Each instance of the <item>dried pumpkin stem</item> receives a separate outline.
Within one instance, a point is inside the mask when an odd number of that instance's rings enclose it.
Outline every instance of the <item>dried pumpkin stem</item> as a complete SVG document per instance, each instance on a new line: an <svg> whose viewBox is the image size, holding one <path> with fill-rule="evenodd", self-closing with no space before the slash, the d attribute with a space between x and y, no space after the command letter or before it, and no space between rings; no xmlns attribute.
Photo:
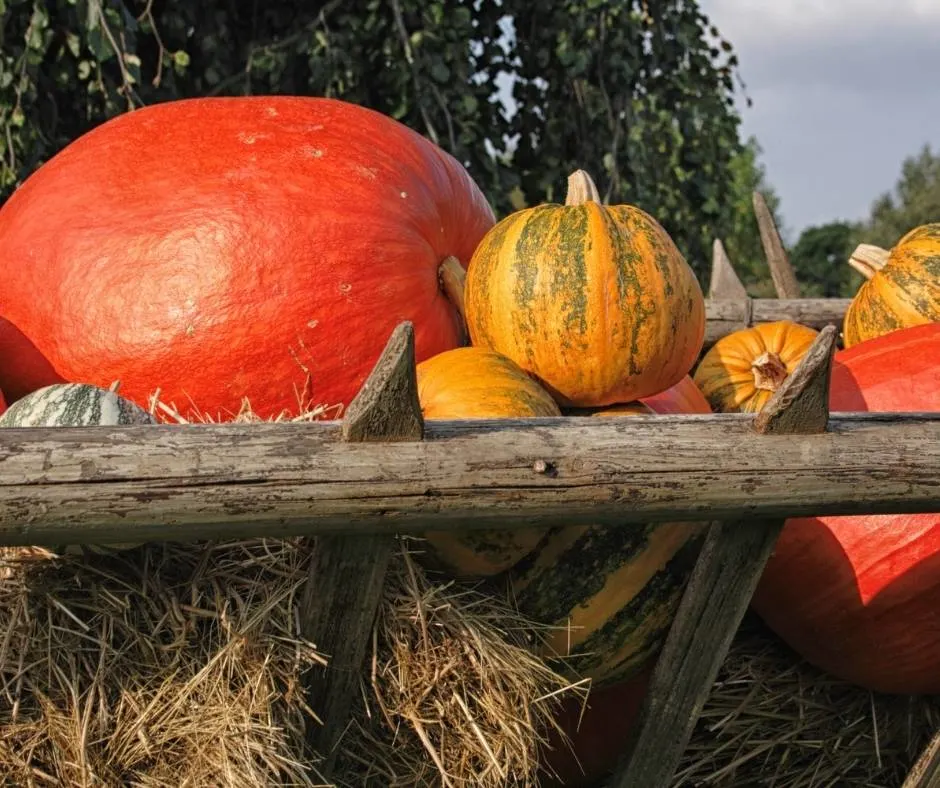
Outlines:
<svg viewBox="0 0 940 788"><path fill-rule="evenodd" d="M465 307L464 294L466 273L458 258L449 255L439 266L439 280L444 293L458 311L462 320L465 320Z"/></svg>
<svg viewBox="0 0 940 788"><path fill-rule="evenodd" d="M854 251L849 259L849 265L861 274L867 279L872 279L875 274L885 266L890 256L890 252L880 247L868 244L860 244Z"/></svg>
<svg viewBox="0 0 940 788"><path fill-rule="evenodd" d="M589 201L591 201L601 204L601 199L596 185L590 175L585 170L577 170L568 177L568 189L565 204L569 206L581 205Z"/></svg>
<svg viewBox="0 0 940 788"><path fill-rule="evenodd" d="M788 376L787 368L778 354L771 352L766 352L753 361L751 366L755 388L775 392L781 386Z"/></svg>

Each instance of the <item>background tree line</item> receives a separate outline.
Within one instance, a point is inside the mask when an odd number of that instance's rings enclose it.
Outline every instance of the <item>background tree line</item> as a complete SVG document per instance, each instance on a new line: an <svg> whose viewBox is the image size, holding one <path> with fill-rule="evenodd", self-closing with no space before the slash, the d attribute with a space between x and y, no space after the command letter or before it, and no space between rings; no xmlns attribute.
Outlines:
<svg viewBox="0 0 940 788"><path fill-rule="evenodd" d="M110 117L152 103L184 97L289 93L343 98L384 112L432 139L464 163L500 215L525 205L562 200L567 174L580 167L592 172L606 200L637 204L662 221L703 282L707 281L712 239L720 236L754 295L768 293L769 283L751 207L751 190L761 189L776 213L780 204L765 178L756 141L741 142L735 100L740 87L733 47L692 0L265 0L0 0L0 200L9 195L36 167L81 134ZM791 251L804 282L828 296L849 287L845 252L859 228L831 225L802 236ZM907 193L880 202L871 238L887 238L906 222ZM835 267L821 262L833 256L843 262ZM922 189L912 175L909 190Z"/></svg>

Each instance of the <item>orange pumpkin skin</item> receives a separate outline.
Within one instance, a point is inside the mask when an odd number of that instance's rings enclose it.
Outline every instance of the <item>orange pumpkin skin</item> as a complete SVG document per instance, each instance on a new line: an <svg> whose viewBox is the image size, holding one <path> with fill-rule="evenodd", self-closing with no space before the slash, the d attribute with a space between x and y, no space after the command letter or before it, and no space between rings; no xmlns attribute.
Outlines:
<svg viewBox="0 0 940 788"><path fill-rule="evenodd" d="M705 322L704 299L697 279L665 230L650 215L630 205L604 206L590 200L579 205L545 205L512 213L487 233L471 259L466 278L466 316L472 344L493 348L509 357L542 383L564 407L596 407L633 401L671 387L690 371L703 345Z"/></svg>
<svg viewBox="0 0 940 788"><path fill-rule="evenodd" d="M480 347L462 347L446 351L422 362L417 367L419 398L425 419L479 419L549 417L561 415L558 405L544 389L515 363L501 354Z"/></svg>
<svg viewBox="0 0 940 788"><path fill-rule="evenodd" d="M678 383L666 390L640 399L640 401L659 415L673 414L710 414L714 412L696 384L690 376L686 375Z"/></svg>
<svg viewBox="0 0 940 788"><path fill-rule="evenodd" d="M788 519L753 595L752 606L770 628L806 660L835 677L873 691L897 694L940 694L940 513L840 516ZM831 412L940 412L940 322L898 330L836 353L833 366L829 404Z"/></svg>
<svg viewBox="0 0 940 788"><path fill-rule="evenodd" d="M110 120L77 139L30 176L0 210L1 315L16 325L62 378L106 387L120 379L122 395L146 408L154 391L186 415L190 407L222 419L239 411L246 396L259 417L297 413L302 394L308 406L350 404L398 323L413 321L417 361L461 344L463 333L456 309L441 293L437 268L450 255L467 265L475 247L496 219L481 192L458 161L412 130L382 114L346 102L318 97L257 96L191 99L159 103Z"/></svg>
<svg viewBox="0 0 940 788"><path fill-rule="evenodd" d="M444 352L417 365L419 399L425 419L482 419L552 417L561 415L558 405L543 388L508 358L486 348L464 347ZM545 529L487 530L459 532L428 532L424 535L428 544L431 563L459 578L477 578L488 577L507 570L533 549L545 533Z"/></svg>
<svg viewBox="0 0 940 788"><path fill-rule="evenodd" d="M631 403L618 404L598 409L568 409L565 414L575 416L604 416L627 415L709 414L714 413L703 394L690 376L686 375L679 383L664 391Z"/></svg>
<svg viewBox="0 0 940 788"><path fill-rule="evenodd" d="M814 329L789 321L779 321L737 331L723 337L710 348L697 367L693 379L714 411L722 413L744 412L751 413L759 412L788 375L792 374L818 334Z"/></svg>
<svg viewBox="0 0 940 788"><path fill-rule="evenodd" d="M899 329L940 321L940 222L917 227L902 237L892 250L883 266L864 273L868 278L860 287L845 314L843 325L843 341L846 348Z"/></svg>

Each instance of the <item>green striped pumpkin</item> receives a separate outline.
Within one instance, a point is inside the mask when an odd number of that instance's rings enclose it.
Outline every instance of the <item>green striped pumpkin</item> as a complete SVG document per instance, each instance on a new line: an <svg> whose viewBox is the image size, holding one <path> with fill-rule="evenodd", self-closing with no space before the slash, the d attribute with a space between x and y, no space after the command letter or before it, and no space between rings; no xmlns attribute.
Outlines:
<svg viewBox="0 0 940 788"><path fill-rule="evenodd" d="M0 418L0 427L56 427L111 426L156 423L153 416L132 402L120 396L114 391L87 384L76 383L52 384L34 391L12 404Z"/></svg>
<svg viewBox="0 0 940 788"><path fill-rule="evenodd" d="M705 525L697 522L679 522L618 527L590 526L568 526L552 529L531 554L521 560L508 575L513 601L523 613L537 622L553 626L542 647L542 656L548 659L562 659L580 676L590 677L596 685L611 684L634 676L657 654L668 631L704 539Z"/></svg>

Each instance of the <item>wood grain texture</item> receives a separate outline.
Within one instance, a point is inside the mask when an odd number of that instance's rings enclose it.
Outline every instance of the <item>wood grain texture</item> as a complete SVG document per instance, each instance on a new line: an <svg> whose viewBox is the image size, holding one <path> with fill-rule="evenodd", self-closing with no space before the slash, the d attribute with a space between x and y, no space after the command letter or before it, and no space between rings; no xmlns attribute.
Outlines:
<svg viewBox="0 0 940 788"><path fill-rule="evenodd" d="M747 291L737 275L721 240L715 238L713 245L712 265L710 283L708 294L708 299L727 300L744 300L748 298Z"/></svg>
<svg viewBox="0 0 940 788"><path fill-rule="evenodd" d="M755 213L762 243L777 295L780 299L800 298L801 290L795 275L772 215L763 196L755 191L752 196Z"/></svg>
<svg viewBox="0 0 940 788"><path fill-rule="evenodd" d="M841 326L851 299L752 299L736 300L711 298L706 301L706 323L705 346L709 346L721 338L735 331L750 327L756 324L788 320L819 330L830 324Z"/></svg>
<svg viewBox="0 0 940 788"><path fill-rule="evenodd" d="M42 545L349 533L419 533L429 528L438 530L699 519L934 511L940 510L940 414L834 414L826 435L756 437L748 415L636 416L629 419L553 418L514 420L427 422L424 441L361 444L342 441L338 424L237 424L4 430L0 436L0 544ZM538 472L540 461L553 472Z"/></svg>
<svg viewBox="0 0 940 788"><path fill-rule="evenodd" d="M904 782L901 788L940 788L940 731L938 731L921 755Z"/></svg>
<svg viewBox="0 0 940 788"><path fill-rule="evenodd" d="M785 522L782 517L751 522L719 522L712 524L650 680L650 685L625 756L611 788L670 785L719 670ZM829 379L835 344L835 328L829 327L821 333L794 372L769 401L760 415L754 419L755 445L785 439L789 433L800 435L825 433L829 419L828 406Z"/></svg>
<svg viewBox="0 0 940 788"><path fill-rule="evenodd" d="M349 721L353 702L359 695L359 683L381 598L387 569L396 542L391 534L353 536L327 535L317 538L300 611L302 632L329 659L326 668L312 668L307 685L310 705L324 724L311 732L311 744L326 760L319 766L327 775L333 771L338 750L336 746ZM342 439L351 443L421 441L423 434L423 418L419 402L415 366L414 333L412 323L406 322L396 327L369 377L350 405L341 426Z"/></svg>

